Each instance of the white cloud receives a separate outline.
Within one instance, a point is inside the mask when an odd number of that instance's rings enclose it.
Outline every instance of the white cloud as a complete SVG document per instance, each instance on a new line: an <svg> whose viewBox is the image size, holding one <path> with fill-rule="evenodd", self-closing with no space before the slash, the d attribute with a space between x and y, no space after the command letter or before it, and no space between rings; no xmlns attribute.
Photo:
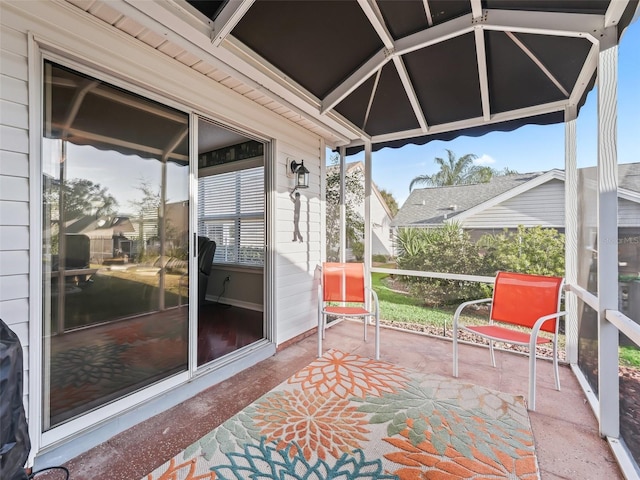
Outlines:
<svg viewBox="0 0 640 480"><path fill-rule="evenodd" d="M474 160L474 164L479 165L490 165L495 163L497 161L490 156L486 154L483 154L483 155Z"/></svg>

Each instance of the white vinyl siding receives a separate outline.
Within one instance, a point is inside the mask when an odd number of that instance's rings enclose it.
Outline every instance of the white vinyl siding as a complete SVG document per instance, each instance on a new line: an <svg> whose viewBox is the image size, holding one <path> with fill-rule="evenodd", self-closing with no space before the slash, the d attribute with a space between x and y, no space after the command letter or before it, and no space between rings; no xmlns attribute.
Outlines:
<svg viewBox="0 0 640 480"><path fill-rule="evenodd" d="M0 317L18 336L23 347L25 373L23 387L25 395L25 407L28 411L28 393L29 311L29 185L28 82L27 35L9 26L0 11L0 21L2 25L0 36Z"/></svg>
<svg viewBox="0 0 640 480"><path fill-rule="evenodd" d="M564 228L564 182L554 179L514 197L504 201L472 216L463 222L463 227L468 229L515 228L519 225L530 226L540 225L545 227Z"/></svg>
<svg viewBox="0 0 640 480"><path fill-rule="evenodd" d="M640 204L626 199L619 198L618 207L618 227L640 227Z"/></svg>
<svg viewBox="0 0 640 480"><path fill-rule="evenodd" d="M381 202L379 194L372 192L371 199L372 246L372 254L392 255L393 251L392 239L389 234L391 221L386 209ZM364 219L364 208L362 214Z"/></svg>
<svg viewBox="0 0 640 480"><path fill-rule="evenodd" d="M325 238L321 228L320 171L320 142L313 148L302 149L282 142L277 145L279 150L276 168L277 197L276 208L276 221L272 224L276 230L276 248L277 252L275 270L277 274L276 288L277 322L277 339L276 343L280 344L311 329L316 325L317 281L315 277L316 268L321 261L321 247ZM290 196L294 179L287 174L291 159L299 161L303 158L305 166L310 172L308 189L299 190L301 197L299 228L303 241L299 242L293 241L294 221L294 203Z"/></svg>

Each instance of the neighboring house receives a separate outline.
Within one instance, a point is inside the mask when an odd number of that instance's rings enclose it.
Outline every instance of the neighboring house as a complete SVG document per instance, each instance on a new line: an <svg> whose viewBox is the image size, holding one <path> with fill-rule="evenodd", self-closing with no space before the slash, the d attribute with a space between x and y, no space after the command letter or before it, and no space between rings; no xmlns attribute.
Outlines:
<svg viewBox="0 0 640 480"><path fill-rule="evenodd" d="M485 234L501 233L505 229L515 230L520 224L526 227L540 226L564 232L565 213L564 170L554 169L550 171L494 177L489 183L417 189L412 191L392 222L394 230L407 227L422 228L435 228L447 223L456 223L476 240ZM620 275L637 274L640 270L640 262L636 246L640 237L640 163L619 164L618 208ZM583 213L582 218L591 219L593 223L584 222L581 232L581 243L590 249L596 249L595 220L596 184L596 167L578 169L579 182L585 183L585 187L578 191L592 191L594 195L584 195L578 199L578 207Z"/></svg>
<svg viewBox="0 0 640 480"><path fill-rule="evenodd" d="M90 239L90 259L92 263L102 264L115 258L125 258L134 260L137 253L137 248L131 238L136 235L135 227L128 216L117 215L100 217L84 216L78 218L66 225L65 230L66 235L84 235Z"/></svg>
<svg viewBox="0 0 640 480"><path fill-rule="evenodd" d="M432 228L448 223L457 223L475 238L487 233L498 233L506 229L515 229L519 226L541 226L564 231L564 170L554 169L544 172L496 176L488 183L417 189L412 191L392 222L394 230L405 227ZM640 227L640 180L640 163L619 165L619 204L618 209L619 225L627 230ZM579 177L585 181L593 181L595 187L595 167L579 169ZM587 199L581 199L582 208L588 208Z"/></svg>
<svg viewBox="0 0 640 480"><path fill-rule="evenodd" d="M494 177L489 183L431 188L414 189L393 220L394 229L405 227L434 228L447 223L457 223L476 239L483 234L501 231L505 228L515 228L519 225L531 226L538 225L554 228L564 228L564 173L559 170Z"/></svg>
<svg viewBox="0 0 640 480"><path fill-rule="evenodd" d="M371 216L372 255L395 256L393 237L391 228L393 216L386 202L375 183L372 182L371 208L370 212ZM348 163L345 165L346 173L358 173L364 186L364 179L365 167L362 161ZM356 211L364 221L365 211L364 202L354 207ZM335 165L327 168L327 175L339 171L339 166ZM351 248L347 247L347 259L351 256Z"/></svg>

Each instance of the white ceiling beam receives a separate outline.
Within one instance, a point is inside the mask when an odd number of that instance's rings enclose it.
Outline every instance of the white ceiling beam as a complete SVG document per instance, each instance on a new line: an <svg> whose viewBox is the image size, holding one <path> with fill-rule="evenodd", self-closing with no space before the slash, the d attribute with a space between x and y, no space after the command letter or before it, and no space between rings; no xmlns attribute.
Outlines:
<svg viewBox="0 0 640 480"><path fill-rule="evenodd" d="M253 4L255 0L235 0L226 2L223 8L213 22L212 42L214 46L218 47L229 34Z"/></svg>
<svg viewBox="0 0 640 480"><path fill-rule="evenodd" d="M490 120L485 120L482 116L464 120L437 125L433 125L429 127L427 134L434 134L465 129L484 125L497 123L559 111L563 111L568 104L568 100L562 100L536 106L523 108L506 112L491 115ZM413 129L405 131L370 137L373 144L421 136L425 134L421 129ZM365 144L359 141L355 141L348 146L357 146Z"/></svg>
<svg viewBox="0 0 640 480"><path fill-rule="evenodd" d="M592 44L591 48L584 63L576 81L572 92L571 93L569 100L571 106L576 106L584 94L597 68L598 60L599 46L596 44Z"/></svg>
<svg viewBox="0 0 640 480"><path fill-rule="evenodd" d="M367 18L385 46L388 50L392 50L394 46L394 40L387 28L381 13L377 5L374 0L358 0L358 3Z"/></svg>
<svg viewBox="0 0 640 480"><path fill-rule="evenodd" d="M433 20L430 7L429 2L428 0L423 0L423 5L428 25L430 28L433 24Z"/></svg>
<svg viewBox="0 0 640 480"><path fill-rule="evenodd" d="M600 35L604 33L604 17L600 15L552 12L540 12L501 10L485 10L485 16L480 22L485 29L490 30L572 37L585 38L593 43L597 43Z"/></svg>
<svg viewBox="0 0 640 480"><path fill-rule="evenodd" d="M474 19L471 13L396 40L391 51L392 55L404 55L413 51L443 42L470 32L479 25L486 30L507 31L516 32L585 38L596 44L600 35L604 33L603 24L604 20L603 16L582 14L550 12L526 12L494 9L484 11L482 18Z"/></svg>
<svg viewBox="0 0 640 480"><path fill-rule="evenodd" d="M373 87L370 96L361 129L365 130L368 120L377 89L382 69L380 69L376 74Z"/></svg>
<svg viewBox="0 0 640 480"><path fill-rule="evenodd" d="M369 59L337 87L326 96L322 102L320 112L324 114L334 107L355 90L371 76L381 69L385 64L391 60L392 56L386 48L379 51Z"/></svg>
<svg viewBox="0 0 640 480"><path fill-rule="evenodd" d="M483 116L484 120L489 120L491 115L489 91L487 66L484 30L478 26L474 31L476 48L476 52L480 91Z"/></svg>
<svg viewBox="0 0 640 480"><path fill-rule="evenodd" d="M478 19L478 18L482 17L482 7L481 0L470 0L472 11L472 15L474 19Z"/></svg>
<svg viewBox="0 0 640 480"><path fill-rule="evenodd" d="M605 14L604 27L611 27L617 25L629 3L629 0L612 0L609 5Z"/></svg>
<svg viewBox="0 0 640 480"><path fill-rule="evenodd" d="M428 129L428 125L424 113L414 89L413 84L410 79L404 63L401 57L397 56L393 56L393 61L404 88L415 116L423 132L426 133Z"/></svg>
<svg viewBox="0 0 640 480"><path fill-rule="evenodd" d="M444 23L432 26L432 27L399 39L395 42L394 55L403 55L429 46L434 45L470 32L473 30L473 19L471 14L467 14Z"/></svg>
<svg viewBox="0 0 640 480"><path fill-rule="evenodd" d="M506 34L538 67L556 86L565 96L567 99L570 95L569 93L555 76L551 73L537 56L521 41L511 32L507 31Z"/></svg>
<svg viewBox="0 0 640 480"><path fill-rule="evenodd" d="M389 49L385 48L380 50L323 99L320 113L326 113L351 93L389 61L394 58L412 51L453 38L473 30L471 14L434 26L424 31L400 39Z"/></svg>

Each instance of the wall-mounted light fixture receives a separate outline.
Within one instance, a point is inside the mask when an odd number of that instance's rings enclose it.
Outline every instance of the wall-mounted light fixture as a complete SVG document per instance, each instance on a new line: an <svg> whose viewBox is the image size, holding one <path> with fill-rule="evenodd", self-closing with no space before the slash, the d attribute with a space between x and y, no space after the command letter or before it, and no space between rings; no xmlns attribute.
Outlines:
<svg viewBox="0 0 640 480"><path fill-rule="evenodd" d="M295 184L294 185L294 190L308 188L309 186L309 171L305 166L302 159L299 164L295 160L291 160L290 167L291 171L294 175Z"/></svg>

